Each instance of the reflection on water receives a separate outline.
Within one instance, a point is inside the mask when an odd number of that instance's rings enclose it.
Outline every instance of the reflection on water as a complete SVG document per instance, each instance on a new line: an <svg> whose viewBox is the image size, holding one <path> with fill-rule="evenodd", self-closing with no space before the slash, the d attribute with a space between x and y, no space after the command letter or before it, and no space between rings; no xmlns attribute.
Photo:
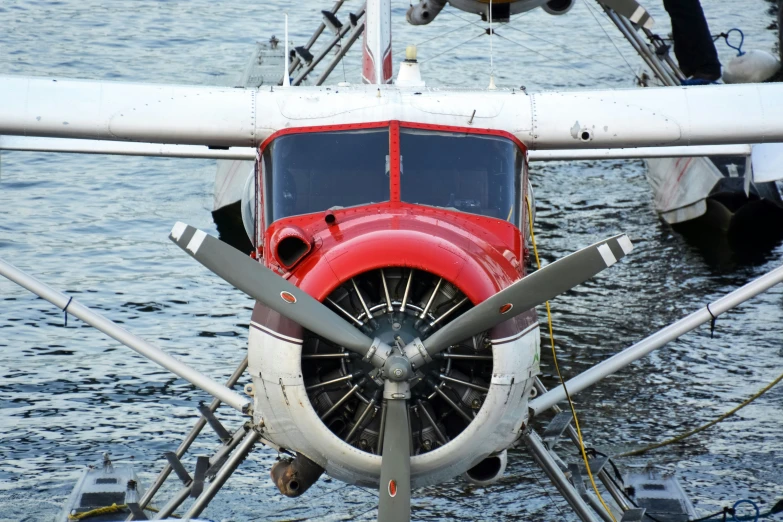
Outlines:
<svg viewBox="0 0 783 522"><path fill-rule="evenodd" d="M210 220L213 161L3 153L0 183L0 256L66 292L217 379L224 381L243 357L252 301L211 275L166 239L171 225L178 219L215 233ZM161 454L174 448L196 419L196 404L206 396L72 318L66 328L59 310L4 281L0 281L0 416L0 520L41 520L56 516L79 471L109 449L117 461L132 458L147 483L162 466ZM552 303L562 371L569 377L781 263L783 248L778 244L759 257L725 266L706 263L704 253L657 220L640 161L537 164L531 169L537 204L537 237L545 263L621 230L632 238L636 249L626 260ZM219 2L106 2L83 0L0 5L0 62L3 73L229 84L240 74L254 41L282 31L277 15L285 5L292 20L293 40L303 42L320 19L310 4ZM723 413L776 377L783 366L783 289L777 288L719 319L714 339L706 326L576 398L588 442L605 452L620 452L671 436ZM703 512L740 498L772 500L783 488L781 447L783 389L778 387L720 426L650 456L622 460L626 469L652 462L678 473L685 488ZM506 41L496 41L495 65L499 84L533 88L629 85L630 73L581 3L565 17L529 14L497 32L558 62ZM377 493L324 479L298 501L279 497L267 474L277 455L265 450L253 454L205 513L209 518L234 520L373 518ZM415 519L482 519L575 520L524 451L513 450L506 477L492 487L478 488L457 481L415 492ZM437 58L437 54L484 30L445 11L433 25L415 30L402 23L407 4L395 6L395 49L418 42L425 75L433 84L486 85L488 42L483 38ZM731 0L703 1L714 30L740 24L758 48L772 47L765 1L753 0L739 13ZM357 55L345 67L345 79L358 78ZM543 367L545 384L555 384L546 350ZM206 454L216 443L206 436L193 454ZM219 416L231 427L241 419L222 409ZM667 23L660 5L649 5L661 26ZM466 26L444 38L425 41L460 26ZM334 81L344 79L340 67Z"/></svg>

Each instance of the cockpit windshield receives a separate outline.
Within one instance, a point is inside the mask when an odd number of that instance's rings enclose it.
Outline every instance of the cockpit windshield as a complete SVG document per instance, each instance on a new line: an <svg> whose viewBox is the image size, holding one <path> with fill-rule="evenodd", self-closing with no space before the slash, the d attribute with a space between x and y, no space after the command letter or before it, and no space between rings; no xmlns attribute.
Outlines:
<svg viewBox="0 0 783 522"><path fill-rule="evenodd" d="M502 137L484 135L426 131L407 128L401 128L400 132L401 156L401 198L403 202L448 208L464 212L505 220L517 225L519 214L518 206L522 171L524 160L522 152L513 141Z"/></svg>
<svg viewBox="0 0 783 522"><path fill-rule="evenodd" d="M286 135L275 138L263 153L265 186L265 216L267 225L286 217L323 211L335 207L348 207L388 201L390 196L390 186L388 170L389 138L389 128L355 131L317 132Z"/></svg>

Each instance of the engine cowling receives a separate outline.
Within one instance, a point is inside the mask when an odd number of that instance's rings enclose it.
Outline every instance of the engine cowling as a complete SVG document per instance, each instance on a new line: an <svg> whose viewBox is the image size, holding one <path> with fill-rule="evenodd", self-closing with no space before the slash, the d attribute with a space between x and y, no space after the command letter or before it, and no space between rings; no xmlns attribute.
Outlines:
<svg viewBox="0 0 783 522"><path fill-rule="evenodd" d="M266 438L307 457L333 477L352 484L377 486L380 473L379 436L383 419L381 384L374 377L372 367L347 351L301 329L298 325L257 304L253 315L249 343L249 369L253 379L256 421L263 421ZM514 320L518 330L511 336L508 324L454 345L431 364L418 369L418 379L412 384L409 405L412 445L411 471L413 487L429 485L460 475L506 449L516 439L527 420L527 402L534 377L538 372L539 334L533 311ZM456 284L420 269L392 267L361 273L332 291L324 301L367 333L393 345L398 336L403 345L416 336L425 336L473 306Z"/></svg>

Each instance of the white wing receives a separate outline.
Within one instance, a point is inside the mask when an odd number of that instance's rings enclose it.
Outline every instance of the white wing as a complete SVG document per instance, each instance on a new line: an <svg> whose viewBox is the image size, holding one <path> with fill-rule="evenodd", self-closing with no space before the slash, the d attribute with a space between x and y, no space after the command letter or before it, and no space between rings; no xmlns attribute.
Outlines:
<svg viewBox="0 0 783 522"><path fill-rule="evenodd" d="M255 91L242 89L199 87L23 77L0 77L0 134L32 136L73 138L219 146L251 146L255 144Z"/></svg>
<svg viewBox="0 0 783 522"><path fill-rule="evenodd" d="M256 90L17 77L0 77L0 134L230 147L256 147L273 132L286 128L396 120L450 126L501 129L513 134L533 150L556 150L783 142L783 84L656 88L598 91L527 93L516 91L470 91L417 90L392 86L320 87L299 87L295 89Z"/></svg>

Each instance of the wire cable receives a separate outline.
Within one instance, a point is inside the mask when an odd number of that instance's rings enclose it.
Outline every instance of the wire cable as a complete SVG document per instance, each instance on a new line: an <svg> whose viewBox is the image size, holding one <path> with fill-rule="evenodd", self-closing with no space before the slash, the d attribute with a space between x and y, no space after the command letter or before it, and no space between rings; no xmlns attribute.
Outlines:
<svg viewBox="0 0 783 522"><path fill-rule="evenodd" d="M496 32L495 35L509 42L519 46L526 50L538 55L550 62L555 62L561 64L567 68L584 75L592 80L596 80L591 75L586 72L581 70L566 62L552 58L543 53L514 40L511 39Z"/></svg>
<svg viewBox="0 0 783 522"><path fill-rule="evenodd" d="M584 0L584 4L591 15L615 49L626 64L631 72L637 80L637 81L641 81L638 74L637 75L630 63L625 57L625 56L600 22L588 2L588 0Z"/></svg>
<svg viewBox="0 0 783 522"><path fill-rule="evenodd" d="M567 68L586 76L592 80L596 80L594 77L566 62L551 57L537 50L502 35L498 33L492 28L488 30L480 23L467 20L449 11L444 11L459 19L484 30L487 34L491 33L520 47L543 58L548 61L559 63ZM503 27L507 27L518 30L509 23L499 24ZM522 17L533 11L528 11L518 16L517 20ZM588 59L590 58L583 55L579 55Z"/></svg>
<svg viewBox="0 0 783 522"><path fill-rule="evenodd" d="M468 26L473 24L472 22L468 22L465 24L437 35L433 37L416 44L415 44L417 48L425 44L445 36L459 30L463 29Z"/></svg>
<svg viewBox="0 0 783 522"><path fill-rule="evenodd" d="M592 473L590 467L584 443L575 408L558 365L553 330L553 325L550 306L548 300L545 304L547 313L549 331L552 354L555 368L564 391L571 410L579 442L582 457L592 486L601 504L604 508L612 521L617 522L614 515L603 499L598 489ZM535 258L538 269L542 268L537 249L533 227L532 210L530 196L526 196L526 203L528 214L528 221Z"/></svg>
<svg viewBox="0 0 783 522"><path fill-rule="evenodd" d="M488 88L491 90L495 89L494 73L493 48L493 37L494 33L492 24L493 22L493 13L492 11L493 1L489 0L489 14L488 19L489 25L489 29L490 59L490 79Z"/></svg>
<svg viewBox="0 0 783 522"><path fill-rule="evenodd" d="M509 28L520 33L521 34L541 41L549 45L558 47L570 53L595 63L612 69L618 72L624 73L626 72L623 68L614 66L597 60L593 57L574 50L570 47L552 42L537 35L520 29L510 23L504 25L504 27Z"/></svg>
<svg viewBox="0 0 783 522"><path fill-rule="evenodd" d="M447 53L480 37L485 35L486 33L484 30L483 32L465 41L446 50L432 57L420 61L419 63L425 63L433 60Z"/></svg>

